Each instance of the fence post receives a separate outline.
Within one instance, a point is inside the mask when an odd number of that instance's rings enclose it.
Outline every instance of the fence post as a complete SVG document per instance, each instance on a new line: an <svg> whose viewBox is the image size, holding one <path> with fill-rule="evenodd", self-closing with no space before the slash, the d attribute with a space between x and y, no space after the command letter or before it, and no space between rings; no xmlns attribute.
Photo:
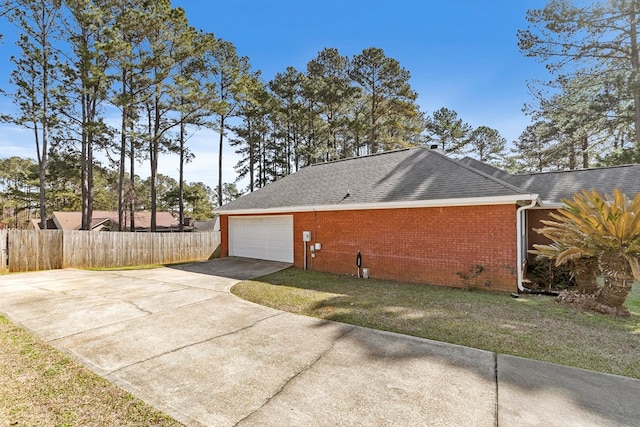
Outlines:
<svg viewBox="0 0 640 427"><path fill-rule="evenodd" d="M3 228L0 232L0 273L5 272L8 268L8 230Z"/></svg>

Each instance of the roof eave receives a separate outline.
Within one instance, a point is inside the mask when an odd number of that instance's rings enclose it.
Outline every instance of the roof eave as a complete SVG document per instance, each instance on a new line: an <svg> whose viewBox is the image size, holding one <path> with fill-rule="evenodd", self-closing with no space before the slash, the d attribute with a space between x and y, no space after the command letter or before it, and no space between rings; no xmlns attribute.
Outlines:
<svg viewBox="0 0 640 427"><path fill-rule="evenodd" d="M368 203L316 205L264 208L230 209L226 210L217 209L213 212L223 215L269 214L317 211L335 211L358 210L387 209L423 208L438 207L473 206L491 205L514 204L523 201L530 201L535 200L540 204L539 198L537 194L515 194L517 195L463 198L391 202Z"/></svg>
<svg viewBox="0 0 640 427"><path fill-rule="evenodd" d="M557 201L544 200L535 208L540 209L557 209L561 208L566 205L565 204Z"/></svg>

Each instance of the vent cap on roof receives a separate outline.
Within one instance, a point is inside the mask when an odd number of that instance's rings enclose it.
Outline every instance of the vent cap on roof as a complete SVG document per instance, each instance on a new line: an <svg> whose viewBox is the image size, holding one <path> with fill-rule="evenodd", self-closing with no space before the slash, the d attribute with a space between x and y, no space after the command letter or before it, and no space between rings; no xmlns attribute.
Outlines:
<svg viewBox="0 0 640 427"><path fill-rule="evenodd" d="M446 153L444 149L440 148L440 145L438 144L431 144L430 147L430 149L444 155L446 155Z"/></svg>

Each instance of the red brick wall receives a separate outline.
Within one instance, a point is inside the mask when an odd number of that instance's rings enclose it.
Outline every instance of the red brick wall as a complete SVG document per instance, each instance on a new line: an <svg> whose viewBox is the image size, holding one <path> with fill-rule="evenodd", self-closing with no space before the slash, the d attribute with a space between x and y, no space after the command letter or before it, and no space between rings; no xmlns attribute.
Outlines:
<svg viewBox="0 0 640 427"><path fill-rule="evenodd" d="M322 247L312 259L308 249L308 269L352 275L357 273L355 262L358 251L362 253L362 267L370 269L370 277L420 283L427 283L459 287L476 287L484 289L513 292L517 290L516 264L516 205L510 205L433 208L387 209L360 211L334 211L294 213L294 262L296 267L302 268L304 264L302 230L312 231L312 243L321 243ZM222 256L228 256L227 221L223 215L221 219L222 239ZM480 265L484 270L476 277L472 277Z"/></svg>
<svg viewBox="0 0 640 427"><path fill-rule="evenodd" d="M460 287L473 286L489 289L511 291L516 291L515 261L516 254L515 206L482 206L472 207L428 208L308 213L296 215L294 220L296 230L311 229L313 241L322 243L322 248L313 260L309 259L309 266L316 270L356 275L357 271L355 262L358 251L362 253L362 267L369 268L371 277L422 283L428 283ZM476 277L465 280L460 275L472 276L477 266L482 266L485 270ZM296 240L295 254L302 252L302 243ZM296 266L302 266L296 257Z"/></svg>
<svg viewBox="0 0 640 427"><path fill-rule="evenodd" d="M227 257L229 248L228 241L228 215L220 215L220 220L221 240L220 244L221 252L221 257Z"/></svg>

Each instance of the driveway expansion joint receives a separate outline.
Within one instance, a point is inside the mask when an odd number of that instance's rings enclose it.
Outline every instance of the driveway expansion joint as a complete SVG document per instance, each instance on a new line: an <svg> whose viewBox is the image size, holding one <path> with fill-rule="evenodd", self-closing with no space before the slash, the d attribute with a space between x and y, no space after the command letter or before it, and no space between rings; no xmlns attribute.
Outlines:
<svg viewBox="0 0 640 427"><path fill-rule="evenodd" d="M345 330L333 340L328 348L322 352L309 364L289 377L279 388L275 393L267 397L265 401L259 406L234 424L234 427L241 425L245 421L258 412L286 389L291 382L311 369L330 352L332 351L336 343L357 328L353 325L345 325Z"/></svg>
<svg viewBox="0 0 640 427"><path fill-rule="evenodd" d="M277 313L257 320L251 324L236 330L217 335L195 342L193 342L153 356L143 360L137 361L128 365L122 366L109 372L109 374L113 374L125 370L129 368L164 356L198 345L206 343L221 338L235 334L254 327L258 324L266 320L287 314L283 312L284 313Z"/></svg>
<svg viewBox="0 0 640 427"><path fill-rule="evenodd" d="M498 427L499 411L499 390L498 367L498 354L495 352L493 352L494 371L495 397L495 427Z"/></svg>
<svg viewBox="0 0 640 427"><path fill-rule="evenodd" d="M173 286L177 286L184 289L191 287L190 285L181 283L179 284L174 281L166 280L161 280L157 278L147 277L141 277L134 275L125 273L124 271L120 272L112 273L116 276L128 279L141 280L148 282L164 284ZM176 290L171 290L171 292Z"/></svg>
<svg viewBox="0 0 640 427"><path fill-rule="evenodd" d="M211 279L194 280L195 274L173 275L162 269L154 272L119 273L70 269L54 274L48 271L0 277L0 311L14 323L46 341L95 372L190 426L256 424L300 425L313 423L331 425L423 425L426 419L433 424L494 426L501 425L560 425L603 426L638 425L640 380L593 372L489 352L407 336L393 335L407 345L419 345L417 357L396 359L387 355L385 346L374 345L392 333L325 321L333 327L297 331L296 324L317 325L317 321L270 309L236 298L220 298L235 278L228 270L233 270L244 278L257 261L228 257L210 261L201 267ZM241 372L259 381L258 387L246 394L246 383L230 384L217 368L202 369L199 358L180 358L185 353L222 354L229 363L271 362L274 356L282 358L305 342L298 341L297 333L303 340L318 334L318 341L302 355L283 360L282 370L274 377L266 364L265 375L256 376L248 369ZM180 312L159 321L123 302L126 297L159 314L185 302L209 297L216 301L202 307L206 310L224 309L224 324L214 323L207 313L195 316L194 323L181 324ZM385 370L385 375L376 375L377 365L350 363L355 382L345 384L330 377L337 363L342 364L363 351L375 350L375 354L386 356L378 362ZM422 406L392 390L394 401L384 400L390 385L414 390L427 400ZM226 337L171 356L171 348L197 340L211 340ZM144 318L146 340L140 344L163 342L161 347L145 347L137 343L141 333L135 320ZM178 333L187 326L189 334L168 341L164 320ZM309 396L306 383L311 380L324 387L322 396ZM175 368L177 363L182 371L150 380L150 371L162 373ZM210 293L167 293L167 289L207 289ZM252 354L252 346L265 342L274 347L268 351ZM110 364L111 374L100 367L117 358L115 362L132 364L120 369ZM154 358L149 352L170 354L146 364L134 361ZM112 309L100 308L107 301L113 305L115 294L124 299ZM261 275L282 267L265 261ZM274 340L274 331L295 334L285 340ZM249 360L234 360L239 347L250 356ZM118 352L131 350L123 361L118 353L107 354L113 344ZM116 327L95 334L90 331L130 322L131 326ZM463 380L462 386L450 387L450 375ZM88 333L86 339L63 339ZM186 384L205 384L201 387L182 387Z"/></svg>

